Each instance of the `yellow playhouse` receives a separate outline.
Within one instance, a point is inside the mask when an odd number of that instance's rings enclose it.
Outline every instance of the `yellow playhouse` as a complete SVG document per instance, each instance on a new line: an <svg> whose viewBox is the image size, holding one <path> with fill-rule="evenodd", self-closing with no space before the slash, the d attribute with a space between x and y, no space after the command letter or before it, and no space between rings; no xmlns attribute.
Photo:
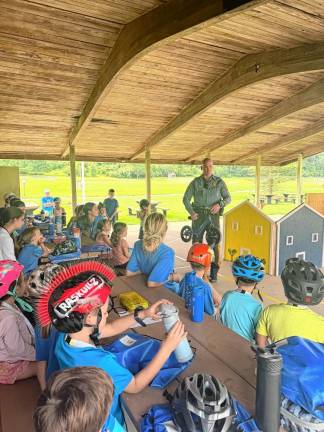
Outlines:
<svg viewBox="0 0 324 432"><path fill-rule="evenodd" d="M267 273L274 274L275 268L275 246L276 238L275 234L276 230L275 222L268 216L254 205L247 200L227 212L224 216L224 241L223 245L224 251L224 259L230 260L240 255L252 254L260 258L265 259L265 269Z"/></svg>

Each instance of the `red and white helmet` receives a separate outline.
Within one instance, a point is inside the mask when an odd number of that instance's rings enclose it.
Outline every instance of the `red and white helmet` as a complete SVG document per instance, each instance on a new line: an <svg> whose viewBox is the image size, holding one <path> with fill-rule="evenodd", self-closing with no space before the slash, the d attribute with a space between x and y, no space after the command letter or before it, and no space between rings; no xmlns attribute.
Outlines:
<svg viewBox="0 0 324 432"><path fill-rule="evenodd" d="M2 260L0 263L0 298L4 297L8 293L13 282L17 280L21 273L24 267L19 263L15 261L9 260Z"/></svg>
<svg viewBox="0 0 324 432"><path fill-rule="evenodd" d="M199 264L205 267L205 268L209 268L211 264L212 254L209 246L206 244L198 243L194 243L189 250L187 258L187 262L189 262Z"/></svg>

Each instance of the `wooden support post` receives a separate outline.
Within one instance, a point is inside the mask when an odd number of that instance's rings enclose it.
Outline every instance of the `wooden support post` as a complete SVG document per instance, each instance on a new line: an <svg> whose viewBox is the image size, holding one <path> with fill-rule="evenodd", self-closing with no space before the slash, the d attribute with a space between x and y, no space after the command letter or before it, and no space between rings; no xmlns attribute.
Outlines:
<svg viewBox="0 0 324 432"><path fill-rule="evenodd" d="M145 160L146 178L146 193L147 199L150 203L151 201L151 157L150 150L147 150L145 153Z"/></svg>
<svg viewBox="0 0 324 432"><path fill-rule="evenodd" d="M256 170L255 189L255 205L259 208L261 208L260 194L261 184L261 156L257 156L256 163Z"/></svg>
<svg viewBox="0 0 324 432"><path fill-rule="evenodd" d="M301 154L298 155L297 166L297 198L296 202L298 206L299 205L302 203L302 185L303 165L303 155Z"/></svg>
<svg viewBox="0 0 324 432"><path fill-rule="evenodd" d="M75 148L74 146L70 146L69 151L70 169L71 181L72 201L72 208L73 212L74 210L77 205L77 199L76 180L76 176L75 157Z"/></svg>

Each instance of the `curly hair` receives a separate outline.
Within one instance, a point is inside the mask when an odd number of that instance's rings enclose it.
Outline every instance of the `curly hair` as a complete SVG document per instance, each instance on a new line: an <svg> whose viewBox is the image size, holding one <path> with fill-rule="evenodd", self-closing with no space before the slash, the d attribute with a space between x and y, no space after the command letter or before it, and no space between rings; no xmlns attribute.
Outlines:
<svg viewBox="0 0 324 432"><path fill-rule="evenodd" d="M144 226L143 246L145 250L149 252L153 252L162 242L167 230L167 221L164 215L160 213L152 213L145 219Z"/></svg>

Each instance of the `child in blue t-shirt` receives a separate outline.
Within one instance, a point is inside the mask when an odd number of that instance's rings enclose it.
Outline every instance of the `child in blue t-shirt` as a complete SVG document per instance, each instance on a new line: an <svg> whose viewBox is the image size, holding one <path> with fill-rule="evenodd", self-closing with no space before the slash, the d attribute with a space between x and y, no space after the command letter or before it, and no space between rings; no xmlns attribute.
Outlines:
<svg viewBox="0 0 324 432"><path fill-rule="evenodd" d="M26 277L33 271L37 268L38 264L39 258L43 256L43 257L48 256L50 251L44 244L44 238L39 229L35 227L27 228L19 237L17 242L19 252L18 256L18 260L24 267L24 273Z"/></svg>
<svg viewBox="0 0 324 432"><path fill-rule="evenodd" d="M151 362L143 369L135 375L118 363L115 356L99 346L99 336L105 338L114 336L126 331L137 322L142 323L145 318L158 318L157 313L160 305L169 301L161 300L145 310L135 309L135 313L107 324L109 295L111 291L112 281L115 276L109 267L95 261L85 261L81 263L73 265L57 274L38 303L37 315L42 328L52 324L59 332L55 346L54 353L61 369L82 366L94 366L103 369L112 379L115 390L111 409L105 425L111 432L123 431L123 419L119 404L119 396L122 392L133 393L138 393L148 385L160 370L171 354L186 335L183 324L178 321L161 344L160 349Z"/></svg>
<svg viewBox="0 0 324 432"><path fill-rule="evenodd" d="M234 262L232 268L232 274L236 280L237 288L236 290L226 292L223 296L220 309L221 323L252 343L255 337L255 330L263 307L261 303L252 296L253 291L264 277L264 269L263 262L252 255L239 256Z"/></svg>
<svg viewBox="0 0 324 432"><path fill-rule="evenodd" d="M211 252L208 245L199 243L193 244L188 253L187 260L190 264L193 271L186 274L180 283L179 295L185 299L186 304L190 304L193 293L193 288L201 285L204 289L204 311L211 316L215 317L215 306L220 305L221 297L217 292L214 287L204 280L210 268L211 262Z"/></svg>
<svg viewBox="0 0 324 432"><path fill-rule="evenodd" d="M159 213L152 213L145 219L144 228L143 239L136 241L129 261L127 267L127 275L131 276L135 274L142 273L148 276L147 285L150 289L156 287L163 285L177 294L179 290L179 283L178 275L174 273L174 265L175 253L173 249L163 243L167 230L167 222L165 216Z"/></svg>

